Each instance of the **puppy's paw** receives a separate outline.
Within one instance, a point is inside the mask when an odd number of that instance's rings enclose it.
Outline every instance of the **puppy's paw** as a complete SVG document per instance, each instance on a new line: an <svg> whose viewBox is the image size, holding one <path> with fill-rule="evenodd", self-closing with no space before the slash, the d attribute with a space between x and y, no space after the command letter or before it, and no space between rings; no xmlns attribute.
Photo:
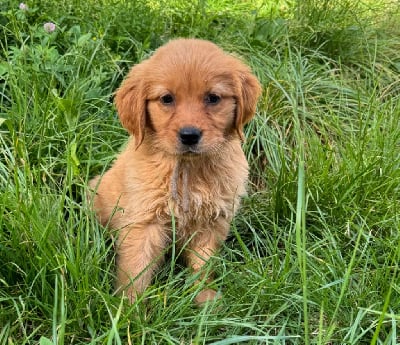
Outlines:
<svg viewBox="0 0 400 345"><path fill-rule="evenodd" d="M197 305L200 306L206 303L211 301L220 299L222 296L214 290L209 288L208 288L200 291L197 295L194 300Z"/></svg>

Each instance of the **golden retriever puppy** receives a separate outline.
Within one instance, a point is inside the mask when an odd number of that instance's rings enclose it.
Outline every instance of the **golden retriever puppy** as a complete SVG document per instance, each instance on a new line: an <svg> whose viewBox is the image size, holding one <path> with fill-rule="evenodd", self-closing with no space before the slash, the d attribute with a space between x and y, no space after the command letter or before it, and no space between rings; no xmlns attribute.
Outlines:
<svg viewBox="0 0 400 345"><path fill-rule="evenodd" d="M222 241L226 239L232 218L239 207L240 197L244 195L248 176L248 165L241 147L243 126L254 116L257 100L261 91L260 84L248 67L236 58L225 53L211 42L195 39L178 39L171 41L157 50L150 58L133 67L115 95L115 103L121 122L131 135L129 142L112 166L102 177L97 177L90 182L90 187L96 192L93 198L93 206L101 223L118 230L117 251L117 289L127 295L131 302L150 284L154 271L161 262L166 247L170 245L174 237L177 245L183 247L188 266L202 279L201 268L217 250ZM199 292L195 300L199 304L216 297L216 292L208 287Z"/></svg>

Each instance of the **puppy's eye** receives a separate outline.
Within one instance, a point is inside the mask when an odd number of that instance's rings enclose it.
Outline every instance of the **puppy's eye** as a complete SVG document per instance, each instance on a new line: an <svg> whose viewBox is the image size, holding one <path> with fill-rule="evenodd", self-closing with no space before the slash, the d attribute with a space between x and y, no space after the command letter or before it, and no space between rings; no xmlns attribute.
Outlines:
<svg viewBox="0 0 400 345"><path fill-rule="evenodd" d="M160 102L164 105L172 105L174 103L174 99L173 95L169 94L166 94L160 97Z"/></svg>
<svg viewBox="0 0 400 345"><path fill-rule="evenodd" d="M212 93L205 95L205 103L211 105L215 105L219 103L221 99L221 97L216 94Z"/></svg>

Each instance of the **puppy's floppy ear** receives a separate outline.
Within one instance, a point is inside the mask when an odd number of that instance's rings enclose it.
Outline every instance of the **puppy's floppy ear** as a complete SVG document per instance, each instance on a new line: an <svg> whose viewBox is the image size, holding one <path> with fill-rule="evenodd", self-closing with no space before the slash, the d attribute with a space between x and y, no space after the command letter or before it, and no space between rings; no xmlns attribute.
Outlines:
<svg viewBox="0 0 400 345"><path fill-rule="evenodd" d="M261 93L261 87L259 82L257 78L253 75L248 67L241 63L238 72L238 82L239 86L238 89L239 93L237 97L237 109L236 120L235 124L236 130L242 140L244 139L244 135L243 131L244 125L248 123L253 117L256 109L257 101Z"/></svg>
<svg viewBox="0 0 400 345"><path fill-rule="evenodd" d="M115 97L115 103L120 120L122 124L130 134L134 136L136 149L143 143L146 121L146 94L145 79L146 61L133 67L124 81L116 92Z"/></svg>

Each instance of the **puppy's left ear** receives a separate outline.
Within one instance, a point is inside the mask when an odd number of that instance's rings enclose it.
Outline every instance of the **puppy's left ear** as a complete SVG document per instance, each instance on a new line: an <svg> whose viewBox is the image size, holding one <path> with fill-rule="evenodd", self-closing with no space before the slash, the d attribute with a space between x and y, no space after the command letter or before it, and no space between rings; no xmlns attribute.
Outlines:
<svg viewBox="0 0 400 345"><path fill-rule="evenodd" d="M252 73L248 67L242 64L238 71L239 94L237 100L237 110L235 126L241 140L244 140L244 135L243 131L244 125L248 123L253 117L255 113L257 102L262 90L260 84L258 80Z"/></svg>

